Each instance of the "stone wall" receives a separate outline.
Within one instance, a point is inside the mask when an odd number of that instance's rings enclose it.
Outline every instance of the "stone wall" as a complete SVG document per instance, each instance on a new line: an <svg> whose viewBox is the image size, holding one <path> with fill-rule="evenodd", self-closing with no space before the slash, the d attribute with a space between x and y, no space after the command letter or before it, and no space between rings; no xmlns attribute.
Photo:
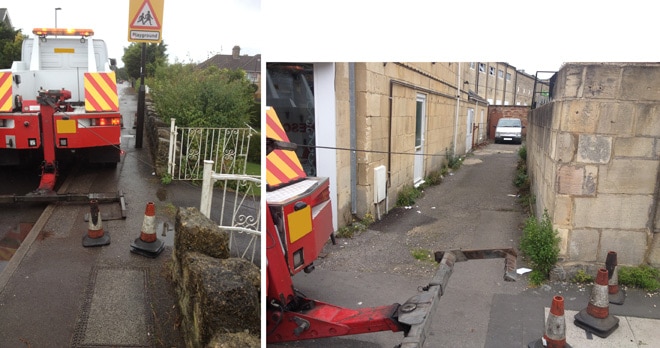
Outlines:
<svg viewBox="0 0 660 348"><path fill-rule="evenodd" d="M261 282L260 269L252 263L242 258L229 258L228 235L195 208L179 208L176 216L172 274L179 301L179 306L182 316L182 328L187 347L222 347L229 348L260 347L260 316Z"/></svg>
<svg viewBox="0 0 660 348"><path fill-rule="evenodd" d="M260 347L260 299L261 283L260 269L252 263L242 258L229 258L228 234L220 230L216 224L207 218L196 208L179 208L176 215L175 238L173 257L172 276L179 300L179 306L182 316L182 329L187 347L226 348ZM148 146L156 173L159 177L167 172L167 166L169 146L170 124L163 122L156 113L151 102L147 99L143 143L143 147Z"/></svg>
<svg viewBox="0 0 660 348"><path fill-rule="evenodd" d="M156 113L151 102L148 99L145 104L146 113L145 122L143 144L147 144L149 148L156 175L161 176L167 172L167 167L169 147L170 125L161 120Z"/></svg>
<svg viewBox="0 0 660 348"><path fill-rule="evenodd" d="M561 254L566 264L604 264L608 251L617 251L618 263L624 265L637 265L645 263L660 267L660 232L658 198L660 187L660 63L572 63L564 65L558 73L552 103L544 105L532 111L529 120L527 141L528 169L532 182L532 191L536 198L535 213L539 218L546 208L562 239Z"/></svg>

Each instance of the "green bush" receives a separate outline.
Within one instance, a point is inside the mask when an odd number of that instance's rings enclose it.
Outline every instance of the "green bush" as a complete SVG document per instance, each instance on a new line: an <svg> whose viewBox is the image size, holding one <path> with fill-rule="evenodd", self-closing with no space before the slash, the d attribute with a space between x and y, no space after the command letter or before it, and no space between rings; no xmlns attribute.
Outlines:
<svg viewBox="0 0 660 348"><path fill-rule="evenodd" d="M257 132L252 134L249 141L248 161L256 163L261 163L261 132Z"/></svg>
<svg viewBox="0 0 660 348"><path fill-rule="evenodd" d="M657 291L660 287L660 271L657 269L647 265L643 265L636 267L624 266L620 266L617 268L619 284L644 289L648 291Z"/></svg>
<svg viewBox="0 0 660 348"><path fill-rule="evenodd" d="M250 121L254 106L254 88L242 70L236 70L218 69L215 65L202 70L191 64L183 64L177 63L156 68L155 77L149 82L150 92L157 113L167 122L172 118L176 118L178 126L191 127L245 128Z"/></svg>
<svg viewBox="0 0 660 348"><path fill-rule="evenodd" d="M520 243L520 249L529 259L530 265L533 270L537 271L543 276L543 280L547 279L550 272L558 260L559 250L559 238L556 231L552 229L552 224L546 209L540 222L534 215L530 217L526 220Z"/></svg>

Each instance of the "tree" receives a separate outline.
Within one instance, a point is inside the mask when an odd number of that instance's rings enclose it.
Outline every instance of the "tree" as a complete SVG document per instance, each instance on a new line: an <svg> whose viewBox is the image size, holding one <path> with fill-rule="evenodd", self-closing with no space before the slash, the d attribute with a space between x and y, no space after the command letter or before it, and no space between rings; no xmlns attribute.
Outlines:
<svg viewBox="0 0 660 348"><path fill-rule="evenodd" d="M19 61L21 57L21 53L22 43L25 38L20 29L16 30L8 27L4 22L0 22L0 69L9 69L14 61Z"/></svg>
<svg viewBox="0 0 660 348"><path fill-rule="evenodd" d="M167 53L166 55L167 45L162 41L158 44L146 44L146 64L145 77L153 77L158 67L163 66L167 64ZM142 43L131 43L129 46L124 48L124 53L122 60L129 77L138 80L140 77L142 47Z"/></svg>

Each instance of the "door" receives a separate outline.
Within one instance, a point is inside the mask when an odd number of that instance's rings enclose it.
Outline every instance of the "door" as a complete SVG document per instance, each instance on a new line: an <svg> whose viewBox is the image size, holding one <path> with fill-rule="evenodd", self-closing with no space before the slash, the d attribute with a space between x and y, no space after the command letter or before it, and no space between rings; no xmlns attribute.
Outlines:
<svg viewBox="0 0 660 348"><path fill-rule="evenodd" d="M466 140L466 153L468 153L472 148L473 141L474 117L474 109L470 108L468 110L467 119Z"/></svg>
<svg viewBox="0 0 660 348"><path fill-rule="evenodd" d="M426 115L425 116L426 108L426 96L422 94L418 94L416 104L416 120L415 143L414 176L414 184L416 187L424 182L424 155L423 157L425 127Z"/></svg>

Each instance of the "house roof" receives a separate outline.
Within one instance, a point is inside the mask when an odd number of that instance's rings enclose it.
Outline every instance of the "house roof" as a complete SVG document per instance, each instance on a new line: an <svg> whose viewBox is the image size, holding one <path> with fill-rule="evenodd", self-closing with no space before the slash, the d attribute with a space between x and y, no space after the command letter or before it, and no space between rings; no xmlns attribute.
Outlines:
<svg viewBox="0 0 660 348"><path fill-rule="evenodd" d="M232 70L241 69L247 72L261 72L261 55L259 54L253 56L245 55L240 55L240 47L236 45L233 49L233 54L226 55L218 54L199 64L199 68L205 68L211 66L215 66Z"/></svg>
<svg viewBox="0 0 660 348"><path fill-rule="evenodd" d="M9 28L13 28L8 12L9 11L5 8L0 8L0 22L3 22L7 24Z"/></svg>

